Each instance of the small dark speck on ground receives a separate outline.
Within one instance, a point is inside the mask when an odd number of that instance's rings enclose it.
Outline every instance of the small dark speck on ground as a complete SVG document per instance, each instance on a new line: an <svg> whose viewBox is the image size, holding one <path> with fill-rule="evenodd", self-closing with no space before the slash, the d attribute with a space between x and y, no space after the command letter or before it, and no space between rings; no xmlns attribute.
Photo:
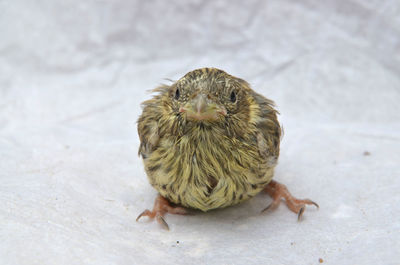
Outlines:
<svg viewBox="0 0 400 265"><path fill-rule="evenodd" d="M325 261L321 258L319 258L319 263L323 263Z"/></svg>
<svg viewBox="0 0 400 265"><path fill-rule="evenodd" d="M368 151L364 151L363 155L365 156L369 156L372 154Z"/></svg>
<svg viewBox="0 0 400 265"><path fill-rule="evenodd" d="M176 240L176 244L172 244L171 247L177 247L177 245L181 242L177 241Z"/></svg>

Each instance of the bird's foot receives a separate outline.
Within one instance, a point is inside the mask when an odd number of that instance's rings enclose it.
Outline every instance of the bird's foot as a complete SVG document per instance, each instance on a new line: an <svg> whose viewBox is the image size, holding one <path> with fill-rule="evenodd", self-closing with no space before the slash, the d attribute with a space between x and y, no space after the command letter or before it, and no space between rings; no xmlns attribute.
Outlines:
<svg viewBox="0 0 400 265"><path fill-rule="evenodd" d="M298 199L292 196L285 185L279 183L273 180L265 187L265 191L271 196L273 200L271 204L262 211L263 212L274 209L278 207L283 197L285 200L286 204L290 210L298 214L298 220L300 220L305 210L307 204L309 205L313 205L319 208L318 204L308 199Z"/></svg>
<svg viewBox="0 0 400 265"><path fill-rule="evenodd" d="M180 214L184 215L189 213L185 208L181 207L172 207L167 199L166 199L160 195L158 195L155 201L154 206L152 211L148 210L149 209L144 210L137 218L136 221L138 221L141 217L146 216L147 216L152 219L156 218L157 222L162 225L165 229L169 230L169 227L167 223L164 218L165 213Z"/></svg>

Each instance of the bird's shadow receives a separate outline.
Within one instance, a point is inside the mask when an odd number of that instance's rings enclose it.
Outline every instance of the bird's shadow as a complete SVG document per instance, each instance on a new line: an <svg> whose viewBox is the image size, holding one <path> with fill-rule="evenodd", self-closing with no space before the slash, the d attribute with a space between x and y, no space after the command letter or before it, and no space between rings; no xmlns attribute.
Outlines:
<svg viewBox="0 0 400 265"><path fill-rule="evenodd" d="M171 215L167 216L168 222L173 226L180 227L184 226L189 230L194 229L200 226L214 227L217 228L226 227L229 229L236 227L246 229L247 225L252 226L251 223L259 223L259 220L262 220L263 226L268 227L269 223L273 224L280 223L292 223L297 222L297 215L288 209L284 201L283 200L278 209L263 211L273 201L266 193L262 192L254 197L237 205L205 212L190 209L191 214L183 218L180 216L175 216L171 218ZM307 211L315 211L318 209L314 207L308 207ZM282 213L287 212L284 216L277 213ZM307 218L303 216L302 219ZM289 215L292 218L288 218Z"/></svg>
<svg viewBox="0 0 400 265"><path fill-rule="evenodd" d="M218 226L229 224L239 224L246 223L250 219L259 218L263 218L268 215L274 211L267 211L262 213L262 210L266 208L273 200L265 193L260 193L254 197L241 203L237 205L232 206L220 209L216 209L205 212L199 210L189 209L189 215L186 217L191 220L196 220L193 222L189 222L180 220L180 218L171 218L179 223L181 222L185 222L185 225L194 226L198 224L204 224ZM171 214L166 218L170 219Z"/></svg>

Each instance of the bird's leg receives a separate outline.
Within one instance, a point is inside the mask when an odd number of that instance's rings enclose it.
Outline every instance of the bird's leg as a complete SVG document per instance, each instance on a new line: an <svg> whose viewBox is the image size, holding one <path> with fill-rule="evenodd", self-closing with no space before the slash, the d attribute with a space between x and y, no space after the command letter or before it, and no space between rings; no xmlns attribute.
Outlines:
<svg viewBox="0 0 400 265"><path fill-rule="evenodd" d="M262 211L262 212L266 211L270 209L274 209L278 207L283 197L285 200L286 204L290 210L298 214L298 220L300 220L304 212L305 208L307 204L317 206L315 207L320 208L318 204L308 199L298 199L292 196L285 185L279 183L273 180L265 187L265 191L271 196L273 200L271 204Z"/></svg>
<svg viewBox="0 0 400 265"><path fill-rule="evenodd" d="M136 221L137 221L143 216L147 216L152 219L156 218L157 222L162 225L165 229L169 230L169 227L164 218L165 213L180 214L187 214L188 212L185 208L181 207L172 207L167 199L166 199L160 195L158 195L155 201L154 206L152 211L148 210L149 209L144 210L137 218Z"/></svg>

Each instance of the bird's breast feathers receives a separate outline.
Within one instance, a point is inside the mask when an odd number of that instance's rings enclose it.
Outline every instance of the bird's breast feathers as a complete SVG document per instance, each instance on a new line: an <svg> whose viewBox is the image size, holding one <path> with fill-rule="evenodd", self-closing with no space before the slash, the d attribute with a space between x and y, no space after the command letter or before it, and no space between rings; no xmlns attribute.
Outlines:
<svg viewBox="0 0 400 265"><path fill-rule="evenodd" d="M165 136L160 138L157 146L144 161L145 166L151 185L160 192L160 194L174 203L204 211L236 204L257 194L271 179L273 175L273 165L260 156L256 137L250 135L244 138L230 137L219 128L200 126L197 128L193 128L180 137L172 136Z"/></svg>

